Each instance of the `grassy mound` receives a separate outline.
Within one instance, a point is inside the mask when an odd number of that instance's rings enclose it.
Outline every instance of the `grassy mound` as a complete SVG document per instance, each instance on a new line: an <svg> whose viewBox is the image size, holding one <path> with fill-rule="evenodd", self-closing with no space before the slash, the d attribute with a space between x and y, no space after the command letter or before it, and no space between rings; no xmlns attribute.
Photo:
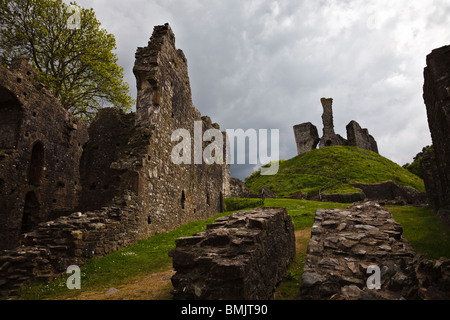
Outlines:
<svg viewBox="0 0 450 320"><path fill-rule="evenodd" d="M279 197L285 197L300 193L311 196L321 192L325 194L356 194L362 191L352 186L352 183L374 184L391 181L404 186L408 186L420 191L425 191L424 183L419 177L386 158L374 152L354 147L344 146L338 146L314 150L285 161L280 161L278 174L271 176L262 176L258 170L244 180L251 192L257 194L259 189L263 187L270 189Z"/></svg>

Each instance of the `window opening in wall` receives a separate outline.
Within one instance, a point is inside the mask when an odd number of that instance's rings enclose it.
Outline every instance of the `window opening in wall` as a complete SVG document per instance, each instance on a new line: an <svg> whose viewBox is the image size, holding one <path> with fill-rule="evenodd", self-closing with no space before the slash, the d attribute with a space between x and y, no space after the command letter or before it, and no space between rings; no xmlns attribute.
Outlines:
<svg viewBox="0 0 450 320"><path fill-rule="evenodd" d="M181 200L181 208L184 209L185 209L185 206L186 198L184 190L182 191Z"/></svg>
<svg viewBox="0 0 450 320"><path fill-rule="evenodd" d="M28 182L32 185L37 186L41 186L44 169L44 146L41 142L37 142L33 147L31 157L30 165L28 175Z"/></svg>
<svg viewBox="0 0 450 320"><path fill-rule="evenodd" d="M19 137L20 128L22 121L23 113L21 105L17 98L15 94L3 88L0 88L0 148L12 149L17 148Z"/></svg>
<svg viewBox="0 0 450 320"><path fill-rule="evenodd" d="M40 205L36 196L34 192L29 192L26 196L25 201L23 214L22 219L21 233L25 233L30 232L39 222L39 215Z"/></svg>
<svg viewBox="0 0 450 320"><path fill-rule="evenodd" d="M147 218L147 222L149 226L152 222L150 214Z"/></svg>
<svg viewBox="0 0 450 320"><path fill-rule="evenodd" d="M207 193L206 198L206 204L209 205L210 205L210 195L211 194Z"/></svg>

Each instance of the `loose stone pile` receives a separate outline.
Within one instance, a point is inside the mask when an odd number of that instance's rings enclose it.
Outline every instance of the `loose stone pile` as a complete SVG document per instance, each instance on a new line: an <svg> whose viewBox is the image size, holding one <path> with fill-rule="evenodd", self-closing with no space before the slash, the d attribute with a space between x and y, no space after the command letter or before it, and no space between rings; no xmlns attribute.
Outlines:
<svg viewBox="0 0 450 320"><path fill-rule="evenodd" d="M402 234L402 227L394 221L389 211L375 202L359 203L345 210L318 210L316 216L308 249L300 291L301 299L343 299L348 300L371 299L411 299L450 298L450 260L442 259L437 262L430 261L416 255L412 247ZM375 288L378 270L379 289Z"/></svg>
<svg viewBox="0 0 450 320"><path fill-rule="evenodd" d="M172 278L172 283L174 287L173 294L176 299L237 300L259 300L272 298L276 285L280 282L295 254L295 239L293 223L285 208L260 208L255 210L239 212L216 220L213 224L208 226L206 231L191 237L181 238L176 241L176 249L172 250L169 255L173 258L173 266L177 272Z"/></svg>

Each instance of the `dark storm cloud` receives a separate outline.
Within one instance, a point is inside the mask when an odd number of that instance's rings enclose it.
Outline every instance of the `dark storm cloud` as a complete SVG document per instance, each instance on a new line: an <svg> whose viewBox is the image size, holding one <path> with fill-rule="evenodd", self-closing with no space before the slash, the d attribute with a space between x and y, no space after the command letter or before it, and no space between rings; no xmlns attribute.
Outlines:
<svg viewBox="0 0 450 320"><path fill-rule="evenodd" d="M135 96L135 81L132 71L136 47L147 45L153 26L169 22L176 36L178 46L187 56L194 103L203 115L208 115L224 129L268 129L275 128L280 130L280 157L286 159L295 156L296 150L292 126L299 123L311 121L322 131L320 97L334 97L335 130L345 136L345 125L355 119L377 139L381 154L400 164L411 161L413 156L431 141L422 97L423 71L426 56L433 49L450 43L449 17L450 5L444 1L345 1L289 0L285 1L235 0L174 0L144 1L87 0L77 2L84 7L93 7L104 28L117 37L119 63L124 67L126 78ZM255 166L233 166L231 175L243 178L250 174Z"/></svg>

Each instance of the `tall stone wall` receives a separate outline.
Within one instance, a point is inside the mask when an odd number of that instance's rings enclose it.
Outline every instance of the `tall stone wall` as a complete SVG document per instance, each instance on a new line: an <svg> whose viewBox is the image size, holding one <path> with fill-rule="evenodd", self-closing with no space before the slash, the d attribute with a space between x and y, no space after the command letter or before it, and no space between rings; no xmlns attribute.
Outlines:
<svg viewBox="0 0 450 320"><path fill-rule="evenodd" d="M138 49L136 53L136 62L134 68L138 89L136 119L136 126L154 129L148 140L148 146L134 151L127 161L114 163L115 170L126 170L133 163L138 164L131 169L138 173L138 195L143 204L143 210L147 212L152 222L150 228L153 232L167 230L190 221L206 218L223 210L224 185L228 179L229 167L224 164L207 164L200 158L201 164L195 164L194 137L202 136L209 129L220 129L219 125L206 116L202 117L200 113L194 106L192 101L187 62L183 52L175 48L175 37L169 25L157 26L147 47ZM171 141L172 133L178 129L185 129L191 133L191 164L174 165L171 158L172 149L179 143ZM196 122L200 124L201 130L194 130ZM203 141L202 150L209 144Z"/></svg>
<svg viewBox="0 0 450 320"><path fill-rule="evenodd" d="M309 122L294 126L294 131L298 154L300 154L316 149L316 148L320 141L320 140L317 128L311 123Z"/></svg>
<svg viewBox="0 0 450 320"><path fill-rule="evenodd" d="M79 169L79 163L83 150L83 146L88 139L88 134L86 125L66 111L56 99L38 82L35 70L24 60L16 60L8 70L0 66L0 249L10 249L16 246L21 235L36 227L40 222L47 221L68 213L77 205L81 187Z"/></svg>
<svg viewBox="0 0 450 320"><path fill-rule="evenodd" d="M83 154L80 163L80 177L82 189L81 194L81 201L78 206L78 211L96 210L108 205L114 197L120 195L123 189L128 189L137 192L136 187L133 187L133 181L123 176L124 171L114 170L110 165L117 161L123 154L123 150L129 147L134 131L134 114L125 114L119 110L111 108L106 108L99 111L94 120L89 127L89 141L84 147Z"/></svg>
<svg viewBox="0 0 450 320"><path fill-rule="evenodd" d="M427 57L427 66L424 70L424 89L423 97L426 106L429 126L433 143L432 155L429 155L424 164L429 164L425 168L424 178L430 200L435 209L444 221L450 225L450 143L449 139L450 135L450 93L448 88L450 87L450 46L445 46L434 50Z"/></svg>
<svg viewBox="0 0 450 320"><path fill-rule="evenodd" d="M27 64L21 64L20 71L1 69L0 88L0 187L0 237L3 251L0 255L0 291L4 296L36 278L49 279L62 272L67 265L84 263L88 259L106 254L158 233L169 231L185 223L210 217L224 210L224 197L230 194L230 179L229 165L222 163L226 150L218 148L210 152L218 160L208 164L203 158L194 163L195 136L199 137L201 152L212 143L202 135L209 129L215 129L215 139L227 140L219 125L206 116L202 116L192 103L186 59L182 51L175 48L175 38L170 25L156 26L147 47L137 49L134 72L137 80L138 97L136 114L125 114L109 107L100 111L89 128L71 115L34 79L36 75ZM172 150L180 141L172 141L172 135L176 129L185 129L190 135L191 163L176 164L172 160Z"/></svg>
<svg viewBox="0 0 450 320"><path fill-rule="evenodd" d="M441 206L441 202L444 197L443 194L443 188L441 185L441 181L439 178L439 173L435 156L434 148L430 147L423 155L422 164L422 170L424 183L429 203L437 212Z"/></svg>

